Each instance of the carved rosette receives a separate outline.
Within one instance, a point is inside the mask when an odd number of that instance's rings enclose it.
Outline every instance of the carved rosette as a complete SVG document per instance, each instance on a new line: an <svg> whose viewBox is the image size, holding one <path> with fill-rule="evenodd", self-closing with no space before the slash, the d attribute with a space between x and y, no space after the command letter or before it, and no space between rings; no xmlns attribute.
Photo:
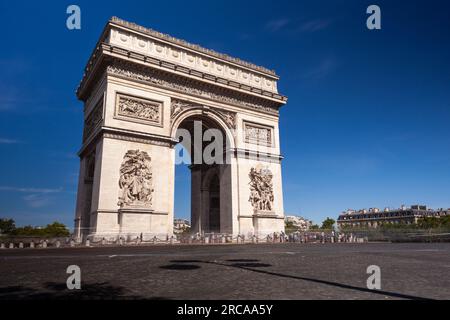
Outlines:
<svg viewBox="0 0 450 320"><path fill-rule="evenodd" d="M152 204L152 194L154 190L152 186L151 158L145 151L133 150L129 150L124 157L120 169L119 187L120 191L118 204L121 208L130 207L130 206L135 207L150 208Z"/></svg>
<svg viewBox="0 0 450 320"><path fill-rule="evenodd" d="M266 167L257 166L256 168L251 168L249 175L250 179L250 193L249 202L251 202L255 212L260 211L272 212L273 208L274 197L273 188L273 184L272 180L273 176L272 172Z"/></svg>

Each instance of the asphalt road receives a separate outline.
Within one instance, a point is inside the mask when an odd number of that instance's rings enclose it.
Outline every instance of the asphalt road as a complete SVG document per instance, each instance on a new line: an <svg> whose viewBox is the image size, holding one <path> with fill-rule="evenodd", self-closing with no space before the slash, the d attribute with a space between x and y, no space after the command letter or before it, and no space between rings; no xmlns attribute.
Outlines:
<svg viewBox="0 0 450 320"><path fill-rule="evenodd" d="M35 249L0 249L0 299L204 299L450 299L450 243L422 244L406 244L372 243L368 244L281 244L239 245L193 245L130 247ZM68 290L66 286L68 265L78 265L81 269L81 290ZM369 276L366 272L369 265L378 265L381 270L381 290L367 290L366 281Z"/></svg>

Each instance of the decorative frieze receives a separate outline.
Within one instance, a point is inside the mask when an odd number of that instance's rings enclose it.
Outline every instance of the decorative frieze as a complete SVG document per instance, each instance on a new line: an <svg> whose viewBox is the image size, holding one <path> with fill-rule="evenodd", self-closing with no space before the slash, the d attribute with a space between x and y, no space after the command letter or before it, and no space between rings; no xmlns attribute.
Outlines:
<svg viewBox="0 0 450 320"><path fill-rule="evenodd" d="M129 150L124 157L120 169L120 173L119 184L120 192L118 204L121 208L133 206L145 208L151 207L152 203L152 194L154 190L152 186L153 179L151 169L151 159L147 152L136 150Z"/></svg>
<svg viewBox="0 0 450 320"><path fill-rule="evenodd" d="M116 99L116 118L122 119L124 120L133 121L162 126L162 103L132 96L127 95L123 94L117 94Z"/></svg>
<svg viewBox="0 0 450 320"><path fill-rule="evenodd" d="M93 132L96 128L101 122L103 117L103 98L101 98L88 116L86 117L84 125L83 136L83 141L85 141Z"/></svg>
<svg viewBox="0 0 450 320"><path fill-rule="evenodd" d="M249 201L252 205L255 212L260 211L266 211L271 212L273 209L274 196L273 189L273 181L272 183L273 176L272 172L266 167L258 166L251 168L249 175L250 179L250 194Z"/></svg>
<svg viewBox="0 0 450 320"><path fill-rule="evenodd" d="M273 146L273 128L268 126L246 122L244 122L244 136L245 142L250 143L267 146Z"/></svg>
<svg viewBox="0 0 450 320"><path fill-rule="evenodd" d="M121 61L117 61L107 67L107 72L114 75L145 82L152 85L199 97L213 100L218 102L225 103L274 115L278 115L278 107L269 101L254 97L249 96L244 94L240 95L230 90L183 78L182 76L168 75L167 73L151 69L150 68Z"/></svg>

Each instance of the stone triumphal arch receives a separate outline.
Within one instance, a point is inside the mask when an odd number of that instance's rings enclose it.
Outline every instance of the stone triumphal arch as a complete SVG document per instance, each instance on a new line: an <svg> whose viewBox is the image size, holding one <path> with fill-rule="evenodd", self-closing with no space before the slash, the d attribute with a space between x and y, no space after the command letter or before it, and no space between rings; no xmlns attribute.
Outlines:
<svg viewBox="0 0 450 320"><path fill-rule="evenodd" d="M107 24L87 64L83 78L77 91L78 98L84 102L84 126L82 147L80 151L80 170L74 231L79 238L114 238L118 236L150 238L172 236L174 212L175 145L180 142L189 145L191 160L199 152L205 151L206 142L200 139L200 148L196 142L199 131L201 136L214 129L223 135L223 147L213 151L214 155L224 161L211 163L194 161L189 167L191 171L191 217L192 231L264 236L269 233L284 231L284 221L280 150L278 125L280 108L288 99L277 92L277 75L272 71L113 17ZM193 139L187 140L178 134L182 131L191 135Z"/></svg>

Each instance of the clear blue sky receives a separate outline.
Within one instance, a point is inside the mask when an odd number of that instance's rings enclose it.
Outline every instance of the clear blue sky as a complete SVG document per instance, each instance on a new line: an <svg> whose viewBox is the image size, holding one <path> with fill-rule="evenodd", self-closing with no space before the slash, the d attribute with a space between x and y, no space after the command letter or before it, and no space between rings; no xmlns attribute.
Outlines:
<svg viewBox="0 0 450 320"><path fill-rule="evenodd" d="M450 4L446 1L253 1L128 1L73 1L41 2L1 1L0 16L2 22L0 64L0 217L13 217L18 224L44 225L57 219L73 227L79 161L76 154L81 144L82 122L82 103L76 100L75 91L89 56L107 20L114 15L160 31L276 70L280 76L279 91L289 97L288 105L282 108L280 120L285 210L286 214L298 214L319 222L327 216L335 217L346 208L380 207L422 203L435 207L450 207ZM177 168L176 193L176 216L189 217L189 178L187 168ZM377 3L382 9L382 31L370 31L365 27L366 7ZM70 4L80 5L82 13L82 28L79 32L66 29L66 7Z"/></svg>

